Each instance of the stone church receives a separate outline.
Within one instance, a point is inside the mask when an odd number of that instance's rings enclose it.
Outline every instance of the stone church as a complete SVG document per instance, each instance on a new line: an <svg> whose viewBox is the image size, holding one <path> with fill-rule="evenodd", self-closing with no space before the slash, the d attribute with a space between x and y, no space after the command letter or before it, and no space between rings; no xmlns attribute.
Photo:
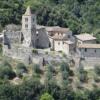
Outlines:
<svg viewBox="0 0 100 100"><path fill-rule="evenodd" d="M26 10L25 14L22 17L22 26L20 27L18 27L14 25L8 25L3 32L4 36L3 49L3 55L13 58L21 60L28 63L31 62L32 62L33 56L32 50L35 49L40 49L42 50L47 49L51 49L55 51L61 51L68 55L69 53L73 51L74 41L73 43L72 32L67 28L62 28L58 26L51 26L53 27L37 25L36 16L36 15L31 13L31 10L29 6Z"/></svg>
<svg viewBox="0 0 100 100"><path fill-rule="evenodd" d="M36 19L36 15L32 14L31 11L30 7L28 7L25 13L22 17L22 26L20 30L14 30L14 26L12 25L11 24L8 28L5 28L4 32L3 30L4 36L3 49L3 53L6 57L7 56L21 60L25 61L25 62L29 61L29 58L31 61L32 55L32 49L35 48L42 49L49 48L50 46L50 42L46 31L44 27L37 27ZM9 28L9 27L11 26L12 28L13 29Z"/></svg>

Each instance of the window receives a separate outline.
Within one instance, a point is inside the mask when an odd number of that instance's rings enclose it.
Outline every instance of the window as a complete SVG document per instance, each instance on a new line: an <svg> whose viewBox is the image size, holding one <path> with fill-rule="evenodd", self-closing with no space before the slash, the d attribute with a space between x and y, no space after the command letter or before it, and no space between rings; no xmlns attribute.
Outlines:
<svg viewBox="0 0 100 100"><path fill-rule="evenodd" d="M37 43L39 40L40 39L37 39Z"/></svg>
<svg viewBox="0 0 100 100"><path fill-rule="evenodd" d="M28 28L28 24L25 24L25 28Z"/></svg>
<svg viewBox="0 0 100 100"><path fill-rule="evenodd" d="M58 42L58 45L60 45L60 42Z"/></svg>
<svg viewBox="0 0 100 100"><path fill-rule="evenodd" d="M34 23L34 19L33 17L33 21Z"/></svg>
<svg viewBox="0 0 100 100"><path fill-rule="evenodd" d="M87 52L87 48L85 48L85 52Z"/></svg>
<svg viewBox="0 0 100 100"><path fill-rule="evenodd" d="M68 38L70 38L70 35L68 35Z"/></svg>
<svg viewBox="0 0 100 100"><path fill-rule="evenodd" d="M25 22L28 22L28 18L25 18Z"/></svg>

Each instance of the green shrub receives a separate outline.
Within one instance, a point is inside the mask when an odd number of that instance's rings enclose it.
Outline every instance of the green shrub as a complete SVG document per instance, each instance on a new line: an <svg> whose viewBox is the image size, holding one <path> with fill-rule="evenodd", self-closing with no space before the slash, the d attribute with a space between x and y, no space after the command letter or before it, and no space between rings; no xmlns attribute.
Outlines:
<svg viewBox="0 0 100 100"><path fill-rule="evenodd" d="M48 66L48 71L52 73L55 73L56 72L55 68L51 65Z"/></svg>
<svg viewBox="0 0 100 100"><path fill-rule="evenodd" d="M18 77L22 77L23 75L23 73L27 73L28 71L26 67L23 63L19 63L18 65L17 63L16 69L16 73Z"/></svg>
<svg viewBox="0 0 100 100"><path fill-rule="evenodd" d="M12 78L16 77L16 75L14 71L12 70L13 69L8 66L6 66L2 67L4 66L0 67L0 78L3 79L14 79Z"/></svg>
<svg viewBox="0 0 100 100"><path fill-rule="evenodd" d="M78 69L79 73L80 73L84 72L84 68L81 64Z"/></svg>
<svg viewBox="0 0 100 100"><path fill-rule="evenodd" d="M74 72L71 70L70 69L69 74L70 76L74 76Z"/></svg>
<svg viewBox="0 0 100 100"><path fill-rule="evenodd" d="M46 75L46 80L48 81L52 80L53 76L54 75L50 72L47 72Z"/></svg>
<svg viewBox="0 0 100 100"><path fill-rule="evenodd" d="M88 75L86 71L83 71L83 72L79 74L79 78L81 82L88 82Z"/></svg>
<svg viewBox="0 0 100 100"><path fill-rule="evenodd" d="M19 63L18 65L17 63L16 70L19 70L23 73L27 73L27 71L28 71L26 67L23 63Z"/></svg>
<svg viewBox="0 0 100 100"><path fill-rule="evenodd" d="M18 70L16 72L17 77L22 78L23 76L23 75L22 71Z"/></svg>
<svg viewBox="0 0 100 100"><path fill-rule="evenodd" d="M0 32L2 32L3 28L1 24L0 25Z"/></svg>
<svg viewBox="0 0 100 100"><path fill-rule="evenodd" d="M6 66L10 68L11 68L10 62L9 64L8 61L4 60L0 65L0 67L6 67Z"/></svg>
<svg viewBox="0 0 100 100"><path fill-rule="evenodd" d="M54 100L52 96L48 93L44 93L41 97L40 100Z"/></svg>
<svg viewBox="0 0 100 100"><path fill-rule="evenodd" d="M32 51L34 54L38 54L38 50L34 49Z"/></svg>
<svg viewBox="0 0 100 100"><path fill-rule="evenodd" d="M2 44L0 44L0 53L2 53Z"/></svg>
<svg viewBox="0 0 100 100"><path fill-rule="evenodd" d="M99 75L100 75L100 65L95 65L95 68L94 69L96 74Z"/></svg>
<svg viewBox="0 0 100 100"><path fill-rule="evenodd" d="M98 76L94 76L94 81L98 83L100 82L100 78Z"/></svg>
<svg viewBox="0 0 100 100"><path fill-rule="evenodd" d="M67 63L63 62L61 64L60 70L63 71L68 71L69 73L70 68L69 70L69 65Z"/></svg>
<svg viewBox="0 0 100 100"><path fill-rule="evenodd" d="M40 70L40 65L36 64L33 66L33 68L34 72L38 74L41 74L42 72L41 68Z"/></svg>
<svg viewBox="0 0 100 100"><path fill-rule="evenodd" d="M67 80L69 76L68 72L67 71L63 71L62 74L62 76L63 80Z"/></svg>
<svg viewBox="0 0 100 100"><path fill-rule="evenodd" d="M65 89L68 85L69 83L69 80L62 80L62 85Z"/></svg>

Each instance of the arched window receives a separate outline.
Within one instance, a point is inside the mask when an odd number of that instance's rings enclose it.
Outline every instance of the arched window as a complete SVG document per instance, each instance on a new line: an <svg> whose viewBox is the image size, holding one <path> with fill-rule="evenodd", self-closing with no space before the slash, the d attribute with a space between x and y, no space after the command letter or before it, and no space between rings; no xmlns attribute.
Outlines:
<svg viewBox="0 0 100 100"><path fill-rule="evenodd" d="M25 22L28 22L28 18L25 18Z"/></svg>

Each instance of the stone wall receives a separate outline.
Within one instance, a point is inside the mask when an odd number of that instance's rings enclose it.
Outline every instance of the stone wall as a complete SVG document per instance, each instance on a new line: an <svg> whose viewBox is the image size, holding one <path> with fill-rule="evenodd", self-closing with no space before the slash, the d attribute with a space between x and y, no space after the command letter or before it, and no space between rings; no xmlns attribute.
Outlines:
<svg viewBox="0 0 100 100"><path fill-rule="evenodd" d="M21 43L21 39L22 33L21 31L5 31L4 34L4 41L9 40L7 42L11 43L9 44L14 43L19 43L20 44Z"/></svg>
<svg viewBox="0 0 100 100"><path fill-rule="evenodd" d="M94 65L100 65L100 58L88 57L85 58L85 59L81 61L81 62L85 69L92 69L96 66Z"/></svg>
<svg viewBox="0 0 100 100"><path fill-rule="evenodd" d="M97 49L90 48L92 49L85 48L81 48L80 51L81 56L86 57L91 57L96 58L100 57L100 49L99 48Z"/></svg>
<svg viewBox="0 0 100 100"><path fill-rule="evenodd" d="M40 28L42 29L38 29L37 32L38 32L37 36L37 40L36 41L37 47L42 49L43 48L49 48L50 46L50 41L45 29L46 28Z"/></svg>
<svg viewBox="0 0 100 100"><path fill-rule="evenodd" d="M17 59L24 62L24 63L28 64L32 62L31 59L32 61L32 49L30 48L28 48L20 46L16 46L12 45L10 50L7 45L4 45L3 48L3 55L14 58L15 59Z"/></svg>

